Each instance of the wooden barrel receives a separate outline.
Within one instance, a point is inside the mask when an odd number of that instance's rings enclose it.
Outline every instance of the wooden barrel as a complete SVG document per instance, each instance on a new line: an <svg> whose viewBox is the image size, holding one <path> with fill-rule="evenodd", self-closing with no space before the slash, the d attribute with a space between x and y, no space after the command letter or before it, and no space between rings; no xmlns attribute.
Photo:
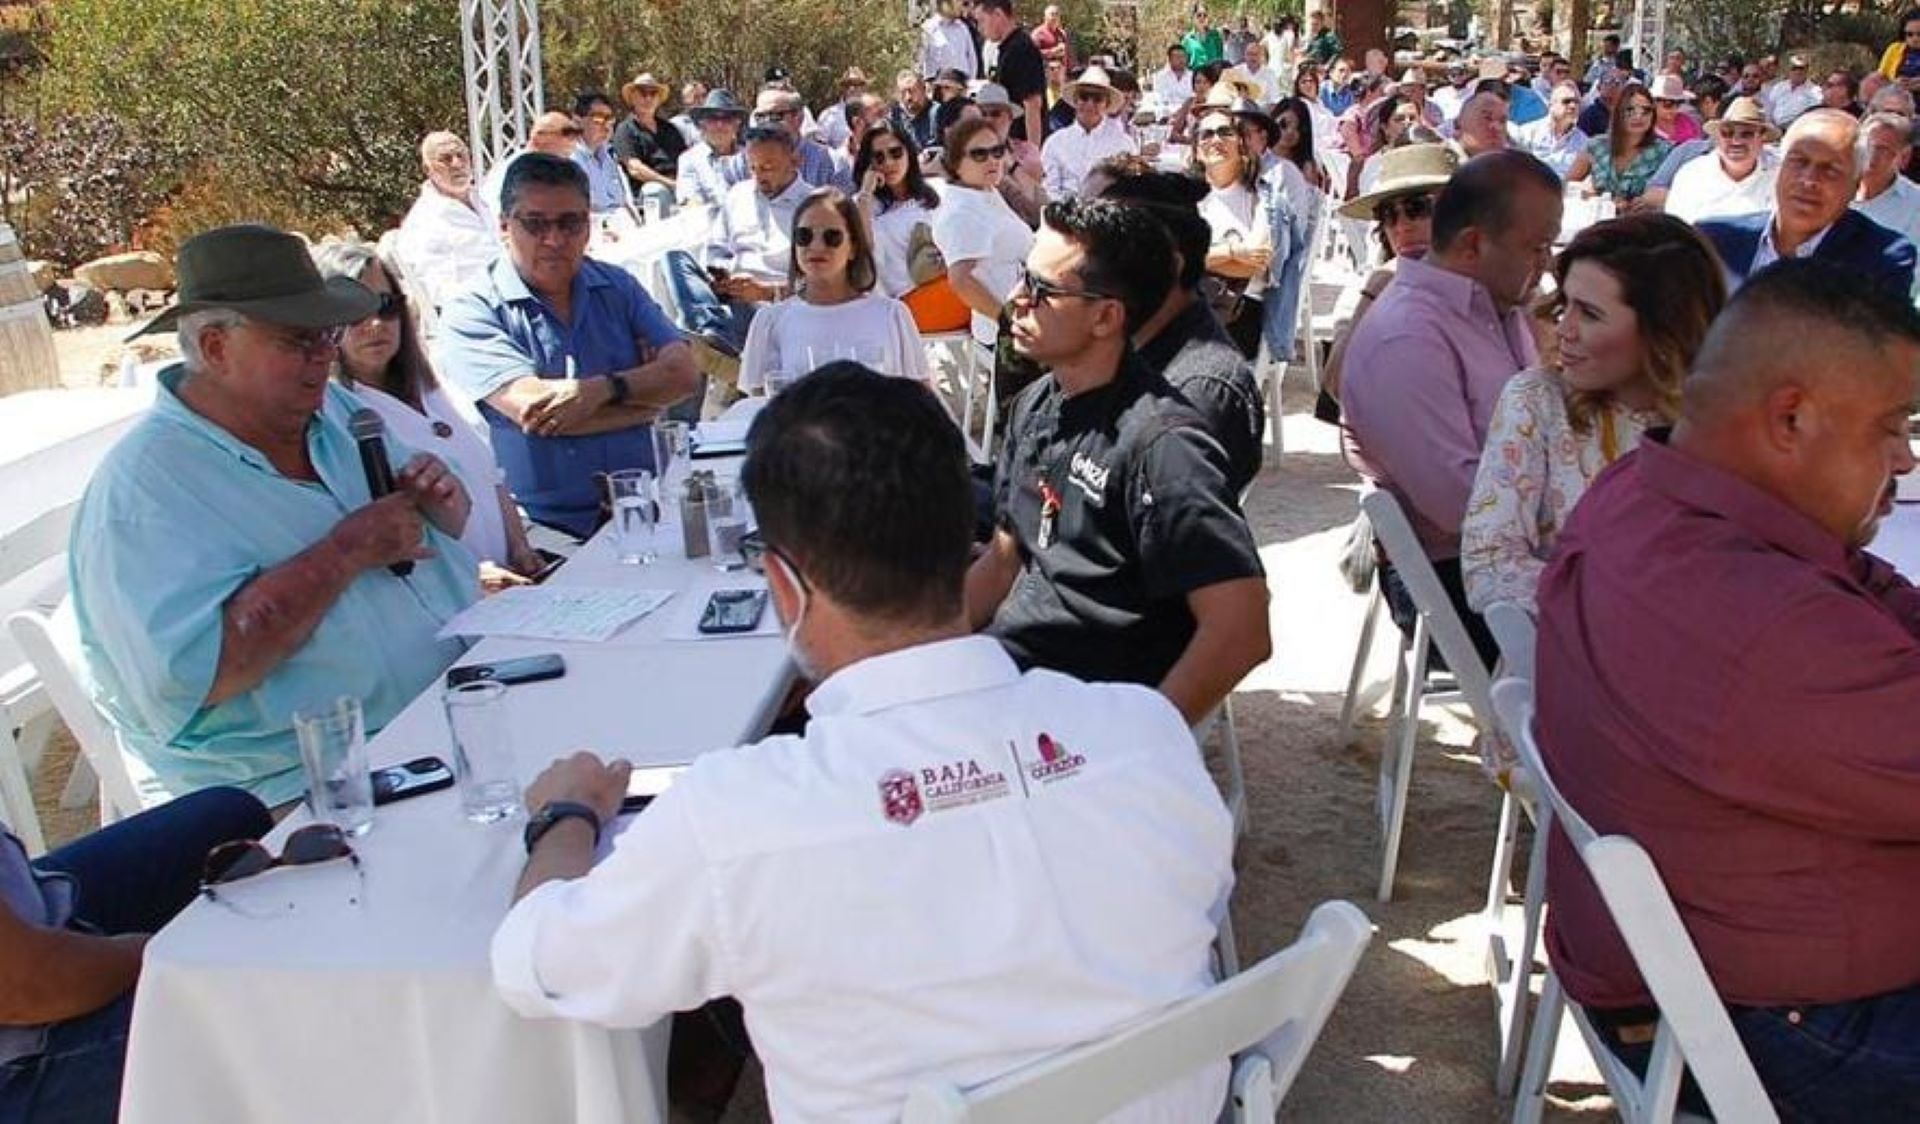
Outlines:
<svg viewBox="0 0 1920 1124"><path fill-rule="evenodd" d="M58 388L61 384L59 362L41 294L36 288L12 227L0 223L0 395L34 389Z"/></svg>

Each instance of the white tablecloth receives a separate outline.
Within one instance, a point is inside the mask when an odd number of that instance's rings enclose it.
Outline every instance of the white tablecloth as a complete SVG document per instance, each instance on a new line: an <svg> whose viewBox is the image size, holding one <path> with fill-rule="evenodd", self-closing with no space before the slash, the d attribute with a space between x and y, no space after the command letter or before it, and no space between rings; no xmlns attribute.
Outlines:
<svg viewBox="0 0 1920 1124"><path fill-rule="evenodd" d="M199 901L150 943L140 982L123 1092L124 1124L387 1121L415 1124L654 1121L664 1119L666 1024L625 1032L514 1015L493 993L486 952L523 863L520 816L489 827L465 822L452 789L379 809L371 833L355 843L365 869L364 890L346 865L277 872L229 888L235 903L255 916ZM524 784L555 757L583 746L642 762L673 762L756 738L776 711L788 681L784 647L776 635L688 641L674 635L687 606L713 588L764 584L751 573L720 574L708 562L680 559L678 526L661 524L662 562L643 567L618 565L604 535L583 548L553 582L679 590L672 601L603 645L494 639L478 644L462 662L557 650L568 660L564 678L510 688L510 723ZM371 742L374 767L429 754L450 758L437 690L429 690ZM276 837L306 819L291 816Z"/></svg>

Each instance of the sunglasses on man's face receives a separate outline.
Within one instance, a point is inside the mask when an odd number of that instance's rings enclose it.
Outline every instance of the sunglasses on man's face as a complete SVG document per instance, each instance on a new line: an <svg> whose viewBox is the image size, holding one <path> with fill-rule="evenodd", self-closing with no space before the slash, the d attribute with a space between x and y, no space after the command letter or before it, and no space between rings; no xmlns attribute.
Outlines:
<svg viewBox="0 0 1920 1124"><path fill-rule="evenodd" d="M1084 90L1075 93L1074 100L1078 103L1098 102L1104 104L1107 100L1106 95L1097 91Z"/></svg>
<svg viewBox="0 0 1920 1124"><path fill-rule="evenodd" d="M967 149L965 154L969 160L982 163L1004 159L1008 152L1008 146L1003 143L985 147Z"/></svg>
<svg viewBox="0 0 1920 1124"><path fill-rule="evenodd" d="M1404 218L1408 221L1421 221L1431 217L1433 210L1433 199L1427 195L1416 195L1382 202L1374 207L1373 213L1375 221L1384 225L1391 225Z"/></svg>
<svg viewBox="0 0 1920 1124"><path fill-rule="evenodd" d="M1023 265L1017 277L1015 295L1026 293L1034 304L1047 304L1060 299L1080 299L1089 300L1118 299L1108 294L1090 289L1071 289L1040 277Z"/></svg>
<svg viewBox="0 0 1920 1124"><path fill-rule="evenodd" d="M514 214L513 219L530 236L536 239L543 239L555 231L564 237L570 239L582 236L589 230L590 218L585 212L575 212L558 216L524 215Z"/></svg>
<svg viewBox="0 0 1920 1124"><path fill-rule="evenodd" d="M830 227L818 228L807 226L797 226L793 232L793 241L796 246L802 248L810 247L817 238L829 249L838 249L847 241L847 233L842 227Z"/></svg>

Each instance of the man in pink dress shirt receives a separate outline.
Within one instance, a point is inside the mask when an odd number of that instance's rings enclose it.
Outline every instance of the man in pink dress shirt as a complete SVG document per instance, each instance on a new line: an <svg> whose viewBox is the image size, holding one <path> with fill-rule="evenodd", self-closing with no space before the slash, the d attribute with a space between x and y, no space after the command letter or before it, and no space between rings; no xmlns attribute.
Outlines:
<svg viewBox="0 0 1920 1124"><path fill-rule="evenodd" d="M1545 761L1567 799L1599 832L1628 834L1648 850L1767 1090L1786 1120L1920 1120L1920 592L1864 548L1892 507L1895 478L1914 468L1907 427L1920 367L1920 318L1911 304L1827 263L1796 259L1757 273L1715 323L1686 385L1682 417L1668 438L1656 433L1598 478L1574 512L1539 588L1538 729ZM1548 864L1548 950L1569 996L1585 1005L1621 1057L1643 1067L1658 1012L1595 887L1563 834L1555 832Z"/></svg>
<svg viewBox="0 0 1920 1124"><path fill-rule="evenodd" d="M1550 261L1562 214L1561 181L1549 167L1528 153L1514 150L1484 154L1462 165L1439 194L1433 214L1431 247L1424 259L1400 261L1395 278L1351 335L1343 369L1342 409L1360 454L1359 470L1398 498L1482 655L1490 665L1498 650L1480 618L1467 607L1459 568L1460 528L1495 404L1508 378L1539 361L1526 307ZM1389 565L1381 572L1384 592L1397 625L1411 633L1414 611L1403 584Z"/></svg>

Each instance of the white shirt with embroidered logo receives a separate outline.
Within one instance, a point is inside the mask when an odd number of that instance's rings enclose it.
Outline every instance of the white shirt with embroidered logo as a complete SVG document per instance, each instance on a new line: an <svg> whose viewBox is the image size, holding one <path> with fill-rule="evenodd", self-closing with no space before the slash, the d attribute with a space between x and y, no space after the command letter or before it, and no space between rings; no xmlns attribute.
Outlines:
<svg viewBox="0 0 1920 1124"><path fill-rule="evenodd" d="M512 909L492 942L495 985L521 1014L636 1027L723 995L738 998L766 1074L771 1114L781 1121L896 1122L909 1087L925 1080L972 1086L1071 1045L1103 1038L1211 985L1210 942L1231 886L1232 822L1180 716L1159 694L1134 685L1086 684L1046 670L1021 673L993 639L969 636L873 657L836 672L809 697L809 731L702 756L615 841L611 853L581 880L543 884ZM1126 1123L1211 1121L1224 1101L1225 1058L1109 1117Z"/></svg>

